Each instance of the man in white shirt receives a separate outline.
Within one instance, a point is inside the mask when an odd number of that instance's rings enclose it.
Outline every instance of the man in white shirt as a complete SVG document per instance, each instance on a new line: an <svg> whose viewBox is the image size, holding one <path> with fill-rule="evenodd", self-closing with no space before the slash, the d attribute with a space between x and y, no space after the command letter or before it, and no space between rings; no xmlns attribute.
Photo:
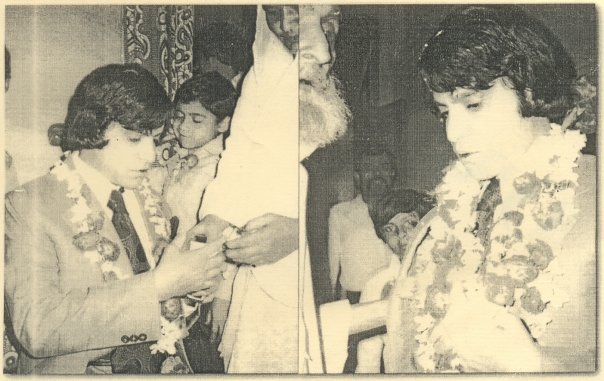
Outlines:
<svg viewBox="0 0 604 381"><path fill-rule="evenodd" d="M353 200L340 203L331 208L329 220L329 242L328 251L329 255L331 284L335 297L339 299L340 295L335 294L340 284L343 296L347 297L351 303L358 303L361 292L366 283L376 272L390 263L392 252L388 247L376 234L373 223L370 217L370 210L376 202L394 187L396 176L396 167L391 155L374 147L363 149L355 160L355 167L354 180L359 193Z"/></svg>

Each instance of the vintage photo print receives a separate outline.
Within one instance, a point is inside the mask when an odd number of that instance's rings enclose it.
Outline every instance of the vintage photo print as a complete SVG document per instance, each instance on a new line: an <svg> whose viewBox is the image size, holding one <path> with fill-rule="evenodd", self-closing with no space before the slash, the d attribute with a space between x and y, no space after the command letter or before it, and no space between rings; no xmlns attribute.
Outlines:
<svg viewBox="0 0 604 381"><path fill-rule="evenodd" d="M387 4L335 2L209 4L201 2L63 3L12 1L2 7L5 79L3 137L4 159L3 374L68 375L115 374L376 375L475 374L491 376L594 375L600 371L597 180L601 7L594 3L480 4L411 2Z"/></svg>

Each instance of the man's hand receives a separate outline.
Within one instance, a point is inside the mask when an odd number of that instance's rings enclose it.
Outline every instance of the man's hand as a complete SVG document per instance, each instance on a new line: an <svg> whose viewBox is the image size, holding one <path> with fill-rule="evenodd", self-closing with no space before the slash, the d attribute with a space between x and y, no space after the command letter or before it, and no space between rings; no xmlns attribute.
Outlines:
<svg viewBox="0 0 604 381"><path fill-rule="evenodd" d="M299 240L298 219L290 218L273 214L266 214L249 221L243 229L243 232L239 238L226 242L227 249L226 256L236 262L254 265L263 265L273 263L279 260L294 251L298 249Z"/></svg>
<svg viewBox="0 0 604 381"><path fill-rule="evenodd" d="M227 318L230 304L230 300L226 300L219 298L214 298L211 308L212 308L212 327L211 340L216 341L220 340Z"/></svg>
<svg viewBox="0 0 604 381"><path fill-rule="evenodd" d="M222 278L221 273L225 259L222 249L223 240L216 240L199 249L188 251L179 250L175 245L168 245L165 250L158 265L153 271L155 283L160 301L164 301L173 297L181 296L194 291L216 287L216 285Z"/></svg>
<svg viewBox="0 0 604 381"><path fill-rule="evenodd" d="M214 215L207 215L196 225L187 232L184 247L188 248L190 243L194 238L196 236L206 236L206 243L212 243L223 238L222 233L230 224L226 221Z"/></svg>

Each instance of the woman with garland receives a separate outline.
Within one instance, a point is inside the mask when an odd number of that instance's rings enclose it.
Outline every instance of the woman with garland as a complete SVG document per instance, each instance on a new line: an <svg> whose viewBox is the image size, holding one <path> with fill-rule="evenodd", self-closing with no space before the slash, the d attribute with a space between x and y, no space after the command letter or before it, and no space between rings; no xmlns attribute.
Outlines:
<svg viewBox="0 0 604 381"><path fill-rule="evenodd" d="M436 110L458 159L446 169L442 182L435 190L437 205L419 224L416 237L411 241L390 301L387 323L388 333L384 357L386 372L456 372L594 371L596 342L595 158L580 154L587 138L576 127L580 115L591 117L584 107L585 101L578 96L588 94L592 101L596 91L577 90L576 72L571 59L559 41L540 23L514 7L501 6L492 8L472 7L450 14L425 46L420 58L421 74L432 94Z"/></svg>

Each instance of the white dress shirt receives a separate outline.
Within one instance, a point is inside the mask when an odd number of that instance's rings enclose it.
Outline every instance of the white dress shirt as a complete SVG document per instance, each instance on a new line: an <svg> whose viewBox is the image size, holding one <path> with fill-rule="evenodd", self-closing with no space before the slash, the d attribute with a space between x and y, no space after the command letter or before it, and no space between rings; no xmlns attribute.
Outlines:
<svg viewBox="0 0 604 381"><path fill-rule="evenodd" d="M337 204L330 210L329 225L329 248L330 276L332 288L334 290L339 276L339 281L345 291L361 292L367 281L379 270L389 265L392 253L389 247L376 235L372 221L369 215L368 207L359 194L355 199Z"/></svg>
<svg viewBox="0 0 604 381"><path fill-rule="evenodd" d="M83 161L79 156L78 151L72 154L74 166L86 184L87 184L98 201L102 205L104 214L107 216L107 222L111 223L113 212L107 205L113 190L118 190L120 186L113 184L100 172ZM146 227L141 207L133 190L129 189L125 189L122 193L125 205L140 241L145 252L146 257L151 269L156 266L155 261L152 255L153 242L152 242Z"/></svg>

